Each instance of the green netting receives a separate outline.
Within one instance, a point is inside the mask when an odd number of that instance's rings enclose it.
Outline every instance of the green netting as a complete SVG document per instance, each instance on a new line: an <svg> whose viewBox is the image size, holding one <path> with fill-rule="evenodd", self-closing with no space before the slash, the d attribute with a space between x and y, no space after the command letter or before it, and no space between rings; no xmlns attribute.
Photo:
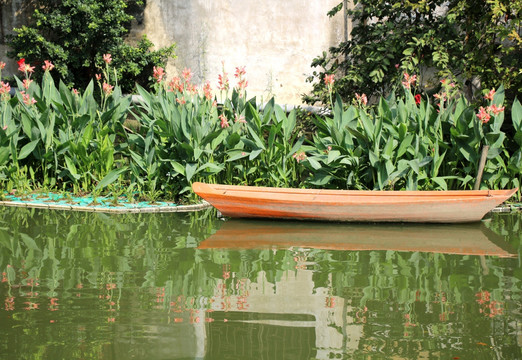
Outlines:
<svg viewBox="0 0 522 360"><path fill-rule="evenodd" d="M171 202L147 202L143 201L139 202L134 200L130 201L124 197L119 197L116 202L113 197L109 197L75 196L68 194L46 193L35 193L33 194L25 194L21 196L13 195L4 195L4 201L26 204L30 207L32 205L44 205L51 206L55 205L82 208L88 207L94 210L99 209L139 209L177 207L181 205Z"/></svg>

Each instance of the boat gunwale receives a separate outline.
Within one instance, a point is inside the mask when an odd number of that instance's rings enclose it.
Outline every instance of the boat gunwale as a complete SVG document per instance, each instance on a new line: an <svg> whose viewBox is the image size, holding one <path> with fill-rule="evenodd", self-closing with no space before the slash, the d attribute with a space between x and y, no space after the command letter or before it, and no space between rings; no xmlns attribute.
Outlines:
<svg viewBox="0 0 522 360"><path fill-rule="evenodd" d="M440 191L436 190L428 191L424 190L414 191L380 190L346 190L324 189L309 189L287 188L263 187L236 185L209 184L204 183L196 182L192 185L195 192L208 193L213 193L219 196L238 196L243 193L256 194L267 194L271 193L279 195L300 195L304 194L309 195L330 195L372 197L414 197L427 198L431 197L440 198L454 198L458 201L458 198L477 197L506 197L508 198L518 191L518 188L502 190L456 190ZM229 194L226 192L236 192L239 194Z"/></svg>

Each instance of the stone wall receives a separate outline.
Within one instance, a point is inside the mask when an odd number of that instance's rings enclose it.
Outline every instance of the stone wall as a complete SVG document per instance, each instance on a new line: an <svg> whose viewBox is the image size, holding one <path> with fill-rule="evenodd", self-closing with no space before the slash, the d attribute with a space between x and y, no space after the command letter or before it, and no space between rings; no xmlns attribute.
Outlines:
<svg viewBox="0 0 522 360"><path fill-rule="evenodd" d="M301 95L310 90L310 85L305 80L313 71L310 67L313 58L342 40L344 30L342 13L331 20L326 14L331 8L338 4L339 0L315 0L311 1L295 0L280 1L276 0L255 1L247 0L200 0L184 1L162 0L148 0L145 11L144 20L138 31L133 31L134 37L145 33L156 46L166 46L175 42L177 58L169 64L167 71L171 76L187 67L191 69L195 75L195 82L210 80L214 88L217 83L217 76L222 70L222 61L228 74L232 76L236 66L245 66L249 83L248 93L266 99L274 95L279 103L297 104L301 102Z"/></svg>
<svg viewBox="0 0 522 360"><path fill-rule="evenodd" d="M339 43L345 37L342 13L331 19L326 15L340 0L287 0L283 1L273 0L258 1L246 0L147 0L143 17L136 21L129 37L129 41L135 41L144 34L158 47L177 43L176 58L170 61L167 70L169 77L178 74L186 67L191 69L197 84L209 79L216 88L218 74L222 72L222 61L228 74L232 77L236 66L245 66L249 83L248 93L266 99L275 94L278 103L298 104L302 95L311 89L306 79L313 71L310 66L313 59L331 46ZM2 34L11 32L13 26L19 26L28 20L22 6L31 0L5 0L0 3L2 19ZM6 45L0 45L0 55L5 62ZM15 71L14 61L11 61L10 70Z"/></svg>

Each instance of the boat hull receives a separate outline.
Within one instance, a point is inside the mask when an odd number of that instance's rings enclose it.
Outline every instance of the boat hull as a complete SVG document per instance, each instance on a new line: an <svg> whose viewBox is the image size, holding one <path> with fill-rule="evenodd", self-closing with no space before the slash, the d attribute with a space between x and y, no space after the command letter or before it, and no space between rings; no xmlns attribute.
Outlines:
<svg viewBox="0 0 522 360"><path fill-rule="evenodd" d="M362 222L408 222L431 223L455 223L479 221L490 211L513 195L518 189L504 190L422 191L374 191L273 188L193 183L194 192L210 203L225 216L236 218L259 218Z"/></svg>
<svg viewBox="0 0 522 360"><path fill-rule="evenodd" d="M387 250L413 252L423 252L468 255L483 255L505 257L517 257L517 252L504 239L501 235L495 233L486 227L484 222L461 224L448 224L444 226L437 224L378 224L346 223L333 225L322 222L306 222L232 219L222 223L221 227L213 234L198 245L200 249L314 249L341 251L356 251Z"/></svg>

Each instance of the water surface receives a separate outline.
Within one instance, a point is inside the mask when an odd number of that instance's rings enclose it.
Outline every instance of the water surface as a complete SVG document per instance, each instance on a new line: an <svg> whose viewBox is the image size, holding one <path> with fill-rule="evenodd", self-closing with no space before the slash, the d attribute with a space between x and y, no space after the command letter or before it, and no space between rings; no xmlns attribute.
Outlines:
<svg viewBox="0 0 522 360"><path fill-rule="evenodd" d="M379 225L221 220L212 210L188 214L141 214L113 215L13 208L1 208L0 213L0 348L0 359L421 359L516 359L521 357L522 333L521 264L522 214L495 214L490 221L464 225Z"/></svg>

